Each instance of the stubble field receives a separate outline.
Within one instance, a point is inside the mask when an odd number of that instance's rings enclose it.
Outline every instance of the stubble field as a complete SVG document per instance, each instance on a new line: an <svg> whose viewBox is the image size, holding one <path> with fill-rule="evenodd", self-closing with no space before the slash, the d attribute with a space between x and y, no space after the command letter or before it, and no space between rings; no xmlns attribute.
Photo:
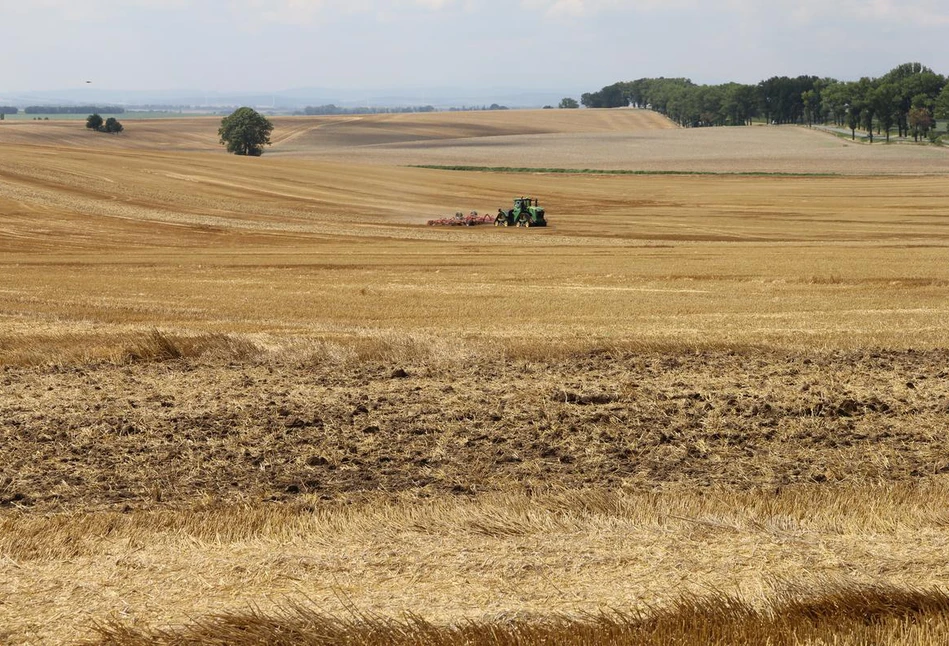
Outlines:
<svg viewBox="0 0 949 646"><path fill-rule="evenodd" d="M273 146L262 159L231 158L217 148L215 119L141 121L117 138L94 134L71 122L0 123L0 634L9 643L537 643L553 639L568 643L824 643L937 643L949 633L946 590L949 387L949 151L932 147L859 145L801 128L678 130L651 112L584 110L277 119ZM426 219L472 209L492 213L518 195L535 195L549 211L548 229L429 228ZM414 168L424 164L695 172L713 175L572 175L459 172Z"/></svg>

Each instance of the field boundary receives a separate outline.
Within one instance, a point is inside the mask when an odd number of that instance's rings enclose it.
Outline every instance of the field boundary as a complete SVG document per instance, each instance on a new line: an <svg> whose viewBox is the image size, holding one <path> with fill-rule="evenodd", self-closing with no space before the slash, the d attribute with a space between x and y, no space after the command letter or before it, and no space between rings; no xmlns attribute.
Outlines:
<svg viewBox="0 0 949 646"><path fill-rule="evenodd" d="M813 177L842 177L841 173L772 172L758 171L689 171L655 170L590 169L514 167L470 166L462 165L411 165L410 168L472 172L513 173L610 175L659 175L682 176L712 176Z"/></svg>

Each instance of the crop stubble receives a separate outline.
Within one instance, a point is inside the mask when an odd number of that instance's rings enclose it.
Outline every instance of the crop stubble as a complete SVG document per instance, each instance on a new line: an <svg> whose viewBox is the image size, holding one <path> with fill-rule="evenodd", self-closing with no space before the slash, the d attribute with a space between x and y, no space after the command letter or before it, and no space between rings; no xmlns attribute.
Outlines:
<svg viewBox="0 0 949 646"><path fill-rule="evenodd" d="M944 584L945 525L933 508L944 486L948 296L946 205L945 150L857 146L801 129L659 130L656 116L632 111L287 119L279 122L274 150L254 161L216 154L212 119L142 122L120 138L92 138L63 123L2 125L0 169L0 362L3 366L0 565L7 600L0 612L7 641L70 640L109 615L147 628L256 604L266 611L308 599L333 612L341 599L388 616L412 610L440 622L509 612L582 612L611 607L641 608L711 587L759 604L779 590L774 578L818 591L828 581L925 587ZM519 166L844 173L833 177L514 176L402 168L407 162ZM418 226L433 215L496 208L525 192L540 196L553 224L547 231L436 230ZM338 526L350 517L359 528L310 540L298 523ZM571 515L613 495L606 516ZM628 520L616 507L665 509ZM806 529L788 518L810 514L827 519ZM396 557L401 546L420 541L419 549ZM156 602L157 589L178 591Z"/></svg>

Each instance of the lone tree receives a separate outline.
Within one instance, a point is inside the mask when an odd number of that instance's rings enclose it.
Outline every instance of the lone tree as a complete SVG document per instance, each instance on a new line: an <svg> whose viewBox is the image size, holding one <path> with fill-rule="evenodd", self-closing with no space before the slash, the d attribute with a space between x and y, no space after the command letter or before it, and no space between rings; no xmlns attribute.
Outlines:
<svg viewBox="0 0 949 646"><path fill-rule="evenodd" d="M113 117L109 117L106 121L102 131L112 134L123 132L124 128L120 122Z"/></svg>
<svg viewBox="0 0 949 646"><path fill-rule="evenodd" d="M564 97L560 102L558 107L561 109L576 109L580 107L578 102L574 99L569 97Z"/></svg>
<svg viewBox="0 0 949 646"><path fill-rule="evenodd" d="M227 151L237 155L260 156L263 152L263 145L271 145L270 136L274 126L268 119L249 107L242 107L223 119L218 133L222 144L226 145Z"/></svg>
<svg viewBox="0 0 949 646"><path fill-rule="evenodd" d="M99 114L95 113L88 116L86 123L86 127L93 130L98 131L102 129L104 121L102 117Z"/></svg>

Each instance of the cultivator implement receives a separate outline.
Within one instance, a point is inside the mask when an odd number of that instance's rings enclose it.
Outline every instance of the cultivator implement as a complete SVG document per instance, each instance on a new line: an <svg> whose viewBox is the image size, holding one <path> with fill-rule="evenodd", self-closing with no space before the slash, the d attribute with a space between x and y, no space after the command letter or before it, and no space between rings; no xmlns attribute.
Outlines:
<svg viewBox="0 0 949 646"><path fill-rule="evenodd" d="M430 226L473 226L493 223L496 217L492 215L479 215L477 211L472 211L466 215L459 211L452 217L428 220L427 224Z"/></svg>

